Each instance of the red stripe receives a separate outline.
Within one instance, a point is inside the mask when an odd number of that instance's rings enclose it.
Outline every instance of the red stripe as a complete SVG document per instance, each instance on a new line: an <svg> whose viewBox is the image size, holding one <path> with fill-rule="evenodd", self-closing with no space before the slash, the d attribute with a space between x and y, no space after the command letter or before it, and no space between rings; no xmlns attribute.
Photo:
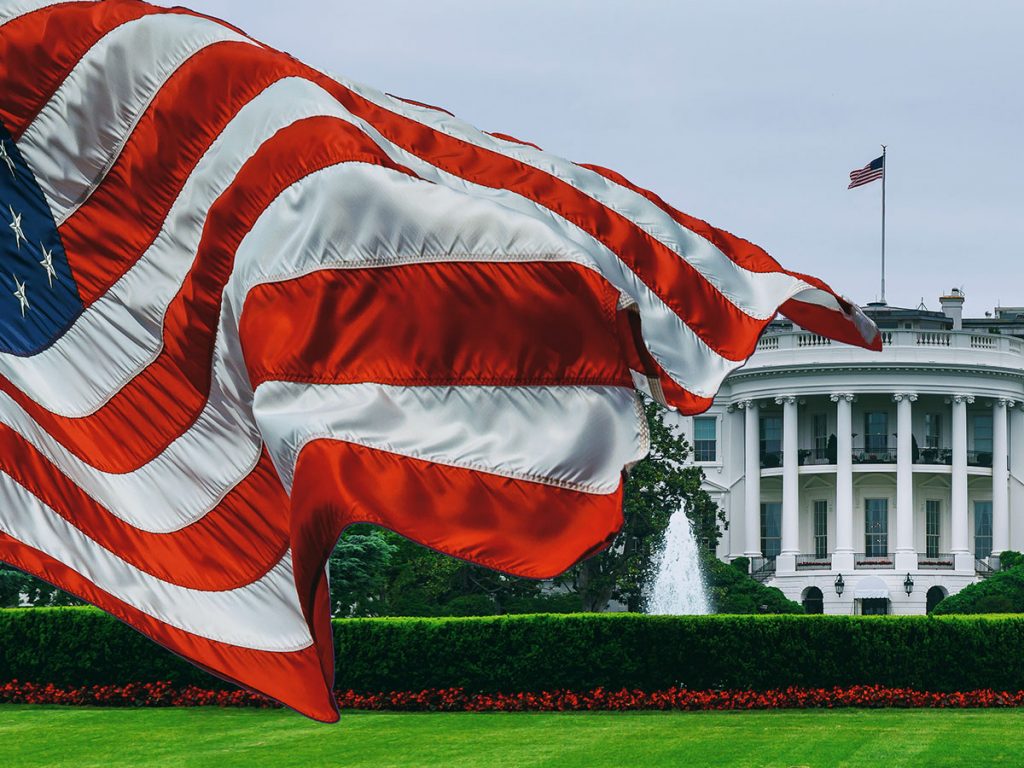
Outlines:
<svg viewBox="0 0 1024 768"><path fill-rule="evenodd" d="M318 543L328 539L332 545L343 527L359 521L387 527L425 546L499 571L531 578L549 578L564 572L576 562L606 548L622 526L622 486L609 495L589 494L410 458L339 441L316 440L302 449L297 461L292 502L295 562L317 565L317 558L305 558L304 548L324 550ZM304 580L296 570L296 579L302 595Z"/></svg>
<svg viewBox="0 0 1024 768"><path fill-rule="evenodd" d="M154 458L190 426L205 405L210 386L212 353L219 321L223 288L232 270L235 251L251 227L280 191L307 175L338 163L354 161L396 168L365 135L349 124L333 118L310 118L284 129L267 142L243 167L230 186L210 209L207 224L192 270L169 307L164 319L164 345L156 359L92 415L81 418L60 417L38 406L6 379L0 380L0 387L14 398L41 427L82 460L105 472L130 472Z"/></svg>
<svg viewBox="0 0 1024 768"><path fill-rule="evenodd" d="M257 466L208 513L197 521L175 532L163 534L145 532L120 519L98 503L12 429L0 425L0 470L96 542L137 568L167 582L192 589L216 591L236 588L258 580L280 560L288 546L286 512L289 502L268 454L264 452Z"/></svg>
<svg viewBox="0 0 1024 768"><path fill-rule="evenodd" d="M390 141L448 172L482 186L509 190L536 202L583 229L614 252L689 326L716 352L727 359L743 361L753 352L758 337L768 321L756 319L742 312L722 295L693 267L626 217L597 202L565 181L502 154L472 145L380 107L310 68L308 76L334 95L349 110L368 121Z"/></svg>
<svg viewBox="0 0 1024 768"><path fill-rule="evenodd" d="M84 305L88 307L133 266L160 233L169 212L191 173L227 124L248 103L270 85L301 70L297 64L279 56L268 56L266 50L246 43L224 42L206 48L189 59L171 76L147 108L107 176L86 203L59 230ZM225 72L245 72L245 77L225 77Z"/></svg>
<svg viewBox="0 0 1024 768"><path fill-rule="evenodd" d="M709 241L741 267L752 272L778 272L804 281L833 296L848 315L855 310L850 303L819 278L785 269L761 248L745 240L677 210L654 193L636 186L616 172L593 165L584 165L614 182L642 195L671 216L678 223ZM781 309L786 316L813 332L828 336L842 342L875 350L880 338L877 334L873 340L866 340L852 321L839 312L820 306L813 310L803 308L815 306L796 300L791 300L782 305Z"/></svg>
<svg viewBox="0 0 1024 768"><path fill-rule="evenodd" d="M528 146L543 151L539 146L531 142L518 139L508 134L495 132L490 132L488 135L507 141L525 146Z"/></svg>
<svg viewBox="0 0 1024 768"><path fill-rule="evenodd" d="M338 717L331 689L333 681L324 677L318 649L313 647L294 652L280 653L254 650L206 639L170 626L142 612L104 591L61 562L0 532L0 559L7 562L97 606L184 658L223 678L269 696L311 718L326 722L336 722Z"/></svg>
<svg viewBox="0 0 1024 768"><path fill-rule="evenodd" d="M618 336L614 317L618 294L600 275L578 264L559 262L457 262L318 272L288 281L257 286L250 292L238 327L253 388L270 379L338 384L370 381L397 385L489 385L606 384L633 386Z"/></svg>
<svg viewBox="0 0 1024 768"><path fill-rule="evenodd" d="M855 326L845 320L836 312L815 304L791 299L782 306L782 312L801 327L844 343L863 347L875 351L882 351L881 333L876 331L874 337L870 342L866 342Z"/></svg>
<svg viewBox="0 0 1024 768"><path fill-rule="evenodd" d="M0 117L14 138L18 139L86 52L110 31L124 23L153 13L166 11L134 0L109 0L101 3L68 3L38 10L15 19L0 27L0 92Z"/></svg>

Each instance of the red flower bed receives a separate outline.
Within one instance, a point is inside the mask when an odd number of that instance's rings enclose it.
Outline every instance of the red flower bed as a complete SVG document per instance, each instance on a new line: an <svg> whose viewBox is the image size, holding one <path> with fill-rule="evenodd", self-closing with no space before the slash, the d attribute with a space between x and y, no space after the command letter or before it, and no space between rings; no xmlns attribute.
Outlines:
<svg viewBox="0 0 1024 768"><path fill-rule="evenodd" d="M1008 692L987 689L947 693L878 686L854 686L846 688L816 689L795 687L770 691L716 690L697 691L675 688L651 692L624 689L615 691L599 688L584 692L559 690L540 692L481 694L455 688L364 694L348 691L335 691L341 709L416 711L509 711L736 710L855 707L944 708L1024 707L1024 691ZM270 708L279 704L258 694L243 690L217 691L191 686L177 688L167 682L64 688L44 684L11 682L0 686L0 703L81 705L138 707L205 706Z"/></svg>

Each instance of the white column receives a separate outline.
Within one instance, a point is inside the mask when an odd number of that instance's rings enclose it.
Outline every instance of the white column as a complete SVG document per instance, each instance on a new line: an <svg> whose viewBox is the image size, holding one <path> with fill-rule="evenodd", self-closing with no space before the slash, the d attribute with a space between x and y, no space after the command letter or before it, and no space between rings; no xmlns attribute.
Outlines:
<svg viewBox="0 0 1024 768"><path fill-rule="evenodd" d="M969 547L967 467L967 404L974 401L973 396L958 394L952 397L952 443L951 508L952 519L951 542L952 553L955 557L957 570L974 572L973 556Z"/></svg>
<svg viewBox="0 0 1024 768"><path fill-rule="evenodd" d="M1004 398L998 398L993 405L992 499L993 509L993 553L998 554L1009 548L1009 521L1008 420L1008 410L1014 403Z"/></svg>
<svg viewBox="0 0 1024 768"><path fill-rule="evenodd" d="M738 404L745 411L745 445L744 462L745 500L744 513L745 535L745 557L762 557L760 538L760 457L759 411L757 402L750 400Z"/></svg>
<svg viewBox="0 0 1024 768"><path fill-rule="evenodd" d="M1009 549L1020 550L1022 533L1019 529L1021 519L1024 515L1024 403L1018 401L1009 414L1010 428L1009 440L1010 446L1010 484L1009 503L1013 514L1011 515ZM1013 520L1019 521L1014 524Z"/></svg>
<svg viewBox="0 0 1024 768"><path fill-rule="evenodd" d="M833 570L848 571L853 569L853 494L852 471L852 409L853 395L848 393L840 393L831 395L831 400L837 403L837 463L836 486L836 535L832 566Z"/></svg>
<svg viewBox="0 0 1024 768"><path fill-rule="evenodd" d="M897 393L892 396L897 404L897 487L896 510L896 571L906 571L916 569L917 565L913 544L913 524L914 502L913 496L912 415L912 404L917 398L917 394Z"/></svg>
<svg viewBox="0 0 1024 768"><path fill-rule="evenodd" d="M792 396L776 397L776 403L783 405L783 490L781 532L781 552L776 565L776 573L795 572L796 556L799 552L799 534L798 417L798 406L796 397Z"/></svg>

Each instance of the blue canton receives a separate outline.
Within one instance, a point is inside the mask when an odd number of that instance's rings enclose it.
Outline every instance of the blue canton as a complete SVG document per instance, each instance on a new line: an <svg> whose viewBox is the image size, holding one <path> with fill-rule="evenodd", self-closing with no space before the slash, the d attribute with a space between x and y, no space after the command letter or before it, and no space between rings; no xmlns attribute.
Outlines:
<svg viewBox="0 0 1024 768"><path fill-rule="evenodd" d="M4 125L0 122L0 352L24 356L32 355L49 346L70 327L83 308L52 214L33 174Z"/></svg>

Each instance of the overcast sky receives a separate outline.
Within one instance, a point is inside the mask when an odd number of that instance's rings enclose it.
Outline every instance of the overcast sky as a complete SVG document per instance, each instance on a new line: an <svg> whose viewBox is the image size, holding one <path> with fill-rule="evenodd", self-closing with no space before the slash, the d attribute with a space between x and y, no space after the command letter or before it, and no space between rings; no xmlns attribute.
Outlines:
<svg viewBox="0 0 1024 768"><path fill-rule="evenodd" d="M1024 5L1016 2L730 1L681 2L570 0L481 1L302 0L268 3L249 0L185 0L193 8L225 19L311 64L401 96L442 106L483 129L509 133L567 158L609 166L690 213L760 244L786 266L819 275L861 304L879 298L880 182L847 192L848 173L879 155L881 142L888 145L887 214L888 303L937 309L937 295L955 285L966 289L968 314L978 315L996 305L1024 305Z"/></svg>

